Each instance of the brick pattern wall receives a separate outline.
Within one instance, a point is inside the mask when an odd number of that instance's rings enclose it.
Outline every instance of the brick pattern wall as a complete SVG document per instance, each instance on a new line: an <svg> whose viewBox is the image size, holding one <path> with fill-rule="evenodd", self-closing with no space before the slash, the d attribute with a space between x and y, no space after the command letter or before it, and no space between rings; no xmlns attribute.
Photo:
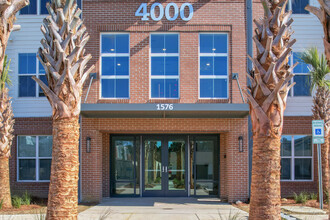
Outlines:
<svg viewBox="0 0 330 220"><path fill-rule="evenodd" d="M228 0L220 0L200 1L195 0L189 1L194 6L194 16L191 21L186 22L182 21L180 17L175 21L167 21L165 18L158 22L150 21L141 21L141 17L135 17L135 12L139 7L142 1L108 0L84 0L84 11L83 16L88 30L92 38L87 45L87 52L92 54L93 58L91 64L97 65L97 79L93 81L90 92L86 103L136 103L163 102L163 100L149 100L149 45L150 41L149 37L151 32L175 32L180 34L180 98L177 100L170 100L166 102L184 103L213 102L222 102L241 103L242 99L236 81L231 81L231 73L240 73L240 86L246 85L246 40L245 1L241 0L232 1ZM225 32L229 34L228 50L229 56L229 100L198 100L198 77L199 73L198 60L198 36L200 32ZM100 60L99 56L100 52L100 32L130 32L130 99L118 99L114 100L104 99L100 99ZM183 1L161 1L164 6L171 2L175 3L180 7ZM154 1L147 1L149 12L151 6ZM86 83L83 97L85 97L87 89L89 83Z"/></svg>
<svg viewBox="0 0 330 220"><path fill-rule="evenodd" d="M164 100L149 100L149 54L150 32L175 32L180 34L180 100L166 100L166 102L183 103L207 103L218 102L241 103L242 101L236 82L231 80L231 73L239 73L241 86L245 87L246 83L246 21L245 0L211 0L207 1L190 0L194 7L194 16L191 21L185 22L180 19L171 23L164 19L158 22L150 21L144 22L134 15L142 1L116 0L84 0L84 11L83 16L91 38L87 46L87 51L93 55L92 63L96 65L97 79L93 81L87 103L158 103ZM109 134L148 133L212 133L220 135L220 185L221 196L231 201L248 199L248 164L247 141L247 119L104 119L84 119L82 121L82 197L84 201L99 201L103 196L110 196L109 177ZM225 32L229 34L229 100L198 100L198 36L199 32ZM101 32L130 32L130 100L112 100L100 99L100 57L100 36ZM12 149L12 157L10 161L10 173L11 185L13 194L22 192L26 190L39 197L48 197L48 183L23 183L17 182L17 143L15 138ZM51 135L52 127L50 118L16 118L15 135ZM317 190L317 172L316 148L314 148L314 182L282 182L282 196L290 196L294 192ZM285 117L285 121L283 134L311 134L311 117ZM253 14L256 19L264 15L259 1L253 1ZM85 153L86 137L92 137L92 153ZM238 153L238 138L241 134L244 138L244 153ZM174 2L180 5L184 2L163 0L162 5ZM85 84L83 100L87 91L88 83ZM146 1L150 12L150 5L156 1Z"/></svg>
<svg viewBox="0 0 330 220"><path fill-rule="evenodd" d="M317 160L317 148L315 144L313 147L313 173L314 171L313 181L289 181L291 182L283 181L281 183L281 191L282 197L291 197L294 192L298 194L301 192L312 192L316 193L318 190L318 183ZM312 135L312 117L300 117L288 116L284 118L284 124L283 135Z"/></svg>
<svg viewBox="0 0 330 220"><path fill-rule="evenodd" d="M12 147L12 151L10 161L10 178L12 195L24 193L26 191L33 196L44 198L48 198L48 191L49 183L33 182L18 182L17 179L17 135L52 135L52 122L50 118L15 118L14 134L15 136Z"/></svg>
<svg viewBox="0 0 330 220"><path fill-rule="evenodd" d="M88 30L92 38L87 45L87 51L93 55L92 63L96 65L97 79L93 81L90 92L87 99L87 103L163 103L165 100L149 99L149 70L150 32L172 32L179 33L180 39L180 98L176 100L166 100L166 103L241 103L242 99L236 81L231 80L231 73L240 73L240 85L245 87L246 83L246 16L244 0L211 0L207 1L193 0L189 1L194 6L194 17L189 22L184 22L179 18L175 21L168 22L165 18L158 22L152 21L141 21L141 17L135 17L135 12L139 7L142 1L114 0L84 0L84 11L83 16ZM247 119L88 119L84 118L82 128L82 140L85 140L87 136L92 137L92 145L93 149L91 153L82 152L82 184L83 200L99 200L103 196L109 196L109 142L109 135L116 133L126 134L131 133L193 133L213 133L220 134L221 182L221 194L232 202L237 199L246 200L248 195L248 159L246 142L247 138ZM199 56L199 32L223 32L228 33L229 39L228 46L229 70L228 74L229 84L229 98L224 100L198 100ZM100 99L100 34L104 32L126 32L130 34L130 99ZM238 153L238 139L239 135L244 135L245 153ZM173 1L180 7L184 2L164 0L160 2L164 6ZM158 1L146 1L148 5L148 12L153 3ZM83 96L85 99L88 83L86 83ZM85 141L81 142L84 150Z"/></svg>
<svg viewBox="0 0 330 220"><path fill-rule="evenodd" d="M247 119L152 119L91 119L83 118L82 123L82 140L85 140L88 136L92 138L92 149L91 153L86 153L86 142L82 141L82 201L99 201L104 196L109 196L109 135L112 134L169 134L175 134L179 133L186 134L197 134L201 133L216 134L220 134L220 160L221 166L220 170L221 188L220 188L222 197L230 201L243 200L247 200L248 196L248 163L247 140ZM238 137L243 135L244 141L244 153L238 153Z"/></svg>

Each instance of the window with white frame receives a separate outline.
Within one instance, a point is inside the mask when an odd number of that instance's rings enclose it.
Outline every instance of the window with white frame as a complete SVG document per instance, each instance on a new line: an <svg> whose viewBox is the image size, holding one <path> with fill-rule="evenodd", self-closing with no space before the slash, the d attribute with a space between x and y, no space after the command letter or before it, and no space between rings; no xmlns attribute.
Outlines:
<svg viewBox="0 0 330 220"><path fill-rule="evenodd" d="M151 98L175 99L179 98L179 34L170 33L168 34L155 33L150 35L151 49L150 53L151 67L151 75L150 79L151 91Z"/></svg>
<svg viewBox="0 0 330 220"><path fill-rule="evenodd" d="M20 15L39 15L48 14L48 11L46 7L47 2L50 2L50 0L30 0L30 4L22 9L20 11ZM77 4L80 9L81 7L81 0L77 0Z"/></svg>
<svg viewBox="0 0 330 220"><path fill-rule="evenodd" d="M291 56L289 61L291 66L298 62L299 64L294 68L293 73L296 75L291 79L291 83L295 82L296 84L291 91L291 96L299 97L300 96L311 96L311 95L310 75L308 65L303 62L300 58L301 57L301 53L297 52L293 52Z"/></svg>
<svg viewBox="0 0 330 220"><path fill-rule="evenodd" d="M289 4L288 2L287 8L288 10L292 10L292 13L295 14L309 14L309 12L305 10L305 7L309 4L309 0L289 0Z"/></svg>
<svg viewBox="0 0 330 220"><path fill-rule="evenodd" d="M113 33L105 34L101 34L101 98L120 98L124 99L129 98L129 78L130 66L129 61L130 57L129 34L125 33Z"/></svg>
<svg viewBox="0 0 330 220"><path fill-rule="evenodd" d="M312 137L305 135L297 135L291 136L287 135L283 135L281 141L281 180L293 181L296 180L300 181L305 180L312 180L313 178L312 173L313 175L313 152Z"/></svg>
<svg viewBox="0 0 330 220"><path fill-rule="evenodd" d="M228 34L224 33L204 33L199 35L200 37L200 43L199 60L200 64L199 85L199 94L200 98L224 99L228 97Z"/></svg>
<svg viewBox="0 0 330 220"><path fill-rule="evenodd" d="M38 61L35 53L22 53L18 54L18 83L19 81L18 96L21 97L43 97L45 96L41 88L32 78L32 76L35 76L40 79L47 85L47 81L44 68L43 67L39 61Z"/></svg>
<svg viewBox="0 0 330 220"><path fill-rule="evenodd" d="M52 152L52 136L17 136L17 177L18 181L49 181L50 179L51 166Z"/></svg>

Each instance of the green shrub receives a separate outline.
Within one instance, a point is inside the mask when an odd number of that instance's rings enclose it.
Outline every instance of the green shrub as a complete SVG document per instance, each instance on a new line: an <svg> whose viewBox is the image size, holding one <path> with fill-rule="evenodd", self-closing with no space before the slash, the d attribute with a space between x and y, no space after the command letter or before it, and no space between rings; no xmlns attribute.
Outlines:
<svg viewBox="0 0 330 220"><path fill-rule="evenodd" d="M12 197L12 205L16 208L20 208L22 204L22 198L18 196L16 196L16 195Z"/></svg>
<svg viewBox="0 0 330 220"><path fill-rule="evenodd" d="M310 199L313 200L317 200L318 196L317 193L311 193L310 195Z"/></svg>
<svg viewBox="0 0 330 220"><path fill-rule="evenodd" d="M302 203L302 204L306 203L309 197L307 193L305 193L301 192L298 196L295 192L294 195L294 199L296 203Z"/></svg>
<svg viewBox="0 0 330 220"><path fill-rule="evenodd" d="M30 205L31 203L31 198L30 193L29 195L27 191L25 191L25 192L22 196L22 205Z"/></svg>
<svg viewBox="0 0 330 220"><path fill-rule="evenodd" d="M0 202L0 211L3 207L3 204L4 200L2 199Z"/></svg>

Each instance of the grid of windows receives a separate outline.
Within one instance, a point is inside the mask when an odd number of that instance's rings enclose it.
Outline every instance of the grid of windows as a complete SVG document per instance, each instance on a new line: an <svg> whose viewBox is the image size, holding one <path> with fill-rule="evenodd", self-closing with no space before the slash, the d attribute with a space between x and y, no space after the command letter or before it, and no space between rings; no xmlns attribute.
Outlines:
<svg viewBox="0 0 330 220"><path fill-rule="evenodd" d="M313 178L312 174L313 164L313 152L312 137L310 136L298 135L296 136L282 136L281 143L281 180L312 180Z"/></svg>
<svg viewBox="0 0 330 220"><path fill-rule="evenodd" d="M151 98L164 98L175 99L179 98L179 34L151 34L151 73L151 84Z"/></svg>
<svg viewBox="0 0 330 220"><path fill-rule="evenodd" d="M291 81L291 83L295 82L296 84L291 91L291 96L311 96L310 76L309 71L308 65L302 62L300 58L301 54L297 52L293 52L290 59L290 66L298 62L299 64L294 68L293 72L295 75Z"/></svg>
<svg viewBox="0 0 330 220"><path fill-rule="evenodd" d="M130 66L129 61L130 56L129 41L129 34L123 33L116 34L102 34L101 37L101 98L129 98L129 70Z"/></svg>
<svg viewBox="0 0 330 220"><path fill-rule="evenodd" d="M228 98L228 35L224 33L217 33L215 34L200 34L200 40L199 63L200 61L199 88L200 98L214 98L218 99L223 98Z"/></svg>
<svg viewBox="0 0 330 220"><path fill-rule="evenodd" d="M18 166L17 175L18 181L49 181L50 179L51 166L52 152L52 136L18 136L17 141L18 141L17 150L17 168Z"/></svg>
<svg viewBox="0 0 330 220"><path fill-rule="evenodd" d="M46 3L51 1L49 0L30 0L30 4L27 6L20 10L20 15L39 15L48 14L48 11L46 7ZM77 4L80 9L81 7L81 0L77 0Z"/></svg>
<svg viewBox="0 0 330 220"><path fill-rule="evenodd" d="M40 78L47 86L47 82L44 68L43 67L39 61L38 61L35 53L22 53L18 54L18 61L19 93L19 97L43 97L45 96L42 90L32 78L32 76L37 76L35 77Z"/></svg>

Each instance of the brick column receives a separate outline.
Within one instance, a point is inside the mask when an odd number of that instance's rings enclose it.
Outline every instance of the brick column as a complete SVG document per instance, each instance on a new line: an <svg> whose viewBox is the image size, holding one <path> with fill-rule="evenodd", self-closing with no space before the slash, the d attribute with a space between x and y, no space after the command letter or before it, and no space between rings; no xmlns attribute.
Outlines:
<svg viewBox="0 0 330 220"><path fill-rule="evenodd" d="M248 139L247 126L243 126L236 120L231 121L231 127L230 131L227 135L226 159L227 165L227 178L228 202L234 202L238 200L243 201L247 201L249 189L248 188ZM239 152L239 144L238 137L243 135L243 146L244 152ZM246 120L245 120L247 125L247 119Z"/></svg>
<svg viewBox="0 0 330 220"><path fill-rule="evenodd" d="M82 202L101 202L102 198L102 133L96 130L89 130L83 128L82 133L82 147L81 170L81 175L82 187L81 191L82 195ZM86 152L86 140L87 136L91 138L91 152L89 153Z"/></svg>

